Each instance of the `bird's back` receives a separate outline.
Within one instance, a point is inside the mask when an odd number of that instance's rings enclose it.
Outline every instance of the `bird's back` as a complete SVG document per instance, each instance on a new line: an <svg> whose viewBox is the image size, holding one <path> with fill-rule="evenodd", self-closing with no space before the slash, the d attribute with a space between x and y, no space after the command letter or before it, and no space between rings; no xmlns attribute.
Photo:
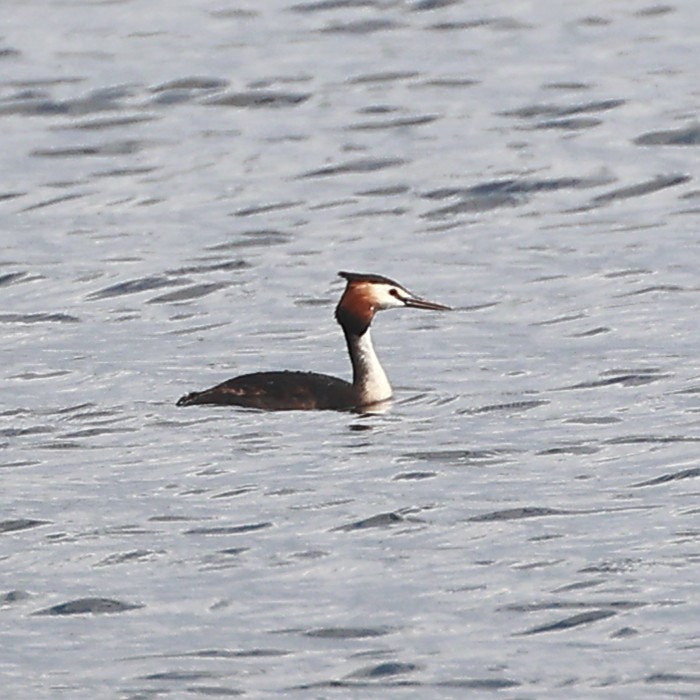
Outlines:
<svg viewBox="0 0 700 700"><path fill-rule="evenodd" d="M207 390L189 393L178 400L177 405L182 406L202 404L235 405L245 407L273 410L291 410L328 409L333 410L352 409L358 405L359 399L357 391L351 383L331 376L312 372L284 371L272 371L242 375L226 381Z"/></svg>

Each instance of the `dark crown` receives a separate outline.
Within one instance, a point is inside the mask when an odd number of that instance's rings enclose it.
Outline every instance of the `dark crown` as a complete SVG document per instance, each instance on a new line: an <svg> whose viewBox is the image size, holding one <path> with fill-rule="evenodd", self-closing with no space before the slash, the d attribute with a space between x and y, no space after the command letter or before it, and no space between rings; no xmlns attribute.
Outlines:
<svg viewBox="0 0 700 700"><path fill-rule="evenodd" d="M358 282L381 283L398 286L402 286L400 284L389 278L380 275L368 273L356 273L343 271L339 271L338 274L349 282Z"/></svg>

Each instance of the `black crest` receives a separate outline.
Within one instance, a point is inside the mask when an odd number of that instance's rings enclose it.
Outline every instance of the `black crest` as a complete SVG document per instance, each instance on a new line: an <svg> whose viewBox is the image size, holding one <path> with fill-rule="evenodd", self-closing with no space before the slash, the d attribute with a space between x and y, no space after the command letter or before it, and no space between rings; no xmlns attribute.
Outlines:
<svg viewBox="0 0 700 700"><path fill-rule="evenodd" d="M343 271L339 271L338 274L349 282L383 283L401 287L400 284L389 278L380 275L368 273L356 273Z"/></svg>

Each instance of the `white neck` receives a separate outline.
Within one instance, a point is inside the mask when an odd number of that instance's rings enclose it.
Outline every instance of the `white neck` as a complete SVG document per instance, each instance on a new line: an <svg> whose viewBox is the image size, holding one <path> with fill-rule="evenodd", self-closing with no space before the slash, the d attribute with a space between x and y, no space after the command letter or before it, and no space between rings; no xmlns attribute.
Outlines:
<svg viewBox="0 0 700 700"><path fill-rule="evenodd" d="M381 402L391 398L392 390L387 377L374 350L369 329L362 335L358 336L346 330L345 334L353 368L353 385L358 391L362 400L366 404Z"/></svg>

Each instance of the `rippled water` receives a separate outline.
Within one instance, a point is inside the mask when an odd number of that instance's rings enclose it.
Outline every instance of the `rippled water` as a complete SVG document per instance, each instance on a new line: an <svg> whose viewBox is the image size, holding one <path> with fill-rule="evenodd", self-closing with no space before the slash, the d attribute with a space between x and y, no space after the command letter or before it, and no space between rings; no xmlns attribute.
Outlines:
<svg viewBox="0 0 700 700"><path fill-rule="evenodd" d="M699 275L699 5L693 1L474 4L448 0L227 3L40 2L6 3L0 40L0 185L1 415L0 654L4 698L334 697L678 698L700 695L700 580ZM332 319L340 269L382 273L458 310L449 314L390 312L376 320L375 343L396 388L396 401L386 414L284 413L174 406L177 396L249 370L283 368L350 374L341 335Z"/></svg>

